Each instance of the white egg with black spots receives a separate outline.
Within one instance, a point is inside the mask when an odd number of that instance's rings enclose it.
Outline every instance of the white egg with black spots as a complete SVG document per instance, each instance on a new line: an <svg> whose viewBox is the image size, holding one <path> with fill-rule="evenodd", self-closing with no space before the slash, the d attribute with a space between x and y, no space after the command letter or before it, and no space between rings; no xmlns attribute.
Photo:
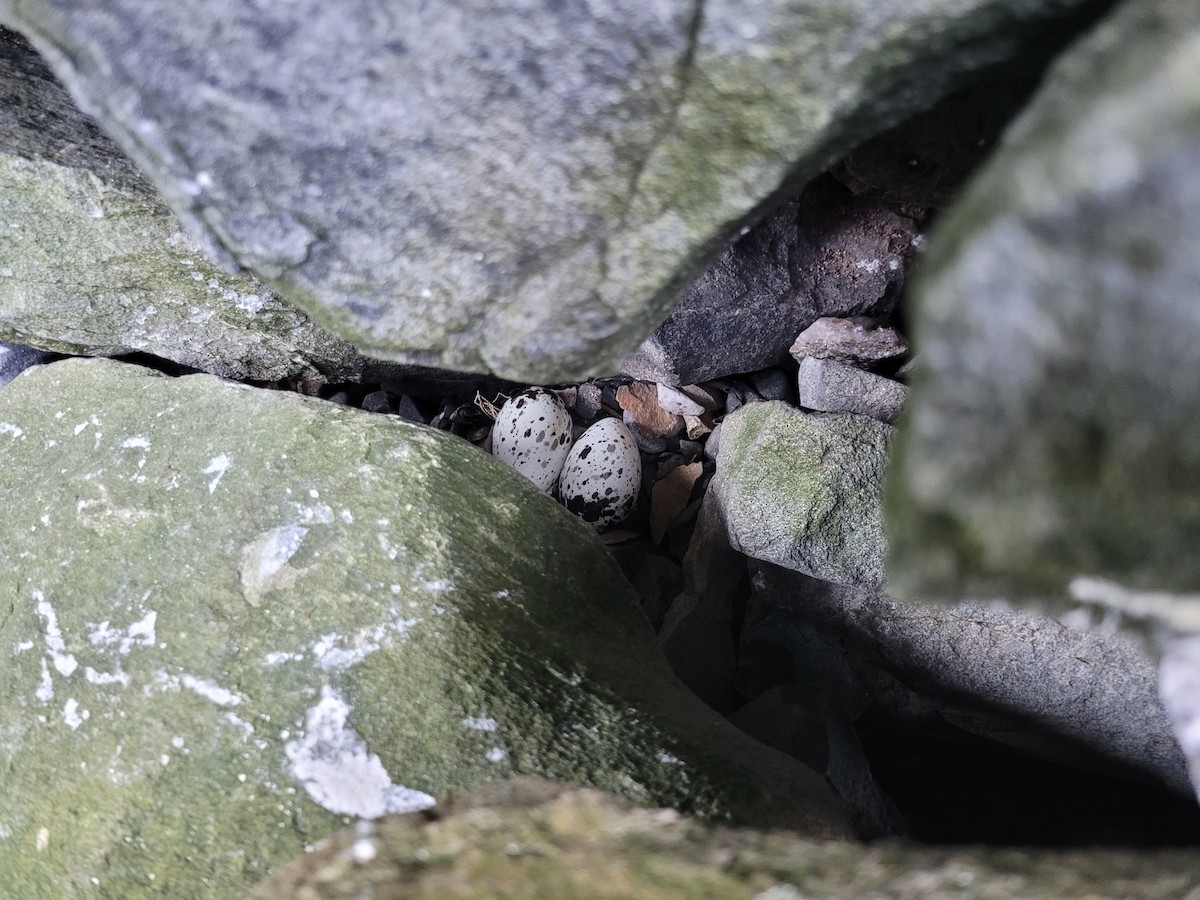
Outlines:
<svg viewBox="0 0 1200 900"><path fill-rule="evenodd" d="M625 520L635 507L641 483L641 460L635 440L626 426L617 418L605 418L596 422L580 435L567 458L560 480L559 495L566 508L601 530Z"/></svg>
<svg viewBox="0 0 1200 900"><path fill-rule="evenodd" d="M555 393L540 388L532 388L515 395L504 404L497 417L492 430L492 451L494 456L531 481L541 490L549 492L555 487L572 444L572 422L569 412Z"/></svg>

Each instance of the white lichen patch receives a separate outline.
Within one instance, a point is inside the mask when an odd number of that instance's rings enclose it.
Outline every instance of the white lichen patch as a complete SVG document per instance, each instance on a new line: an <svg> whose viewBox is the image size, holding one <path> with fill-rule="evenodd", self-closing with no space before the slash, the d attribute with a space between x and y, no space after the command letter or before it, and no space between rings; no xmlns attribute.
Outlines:
<svg viewBox="0 0 1200 900"><path fill-rule="evenodd" d="M160 690L171 691L188 690L220 707L238 706L244 701L244 697L209 680L188 674L170 675L164 672L157 672L153 680Z"/></svg>
<svg viewBox="0 0 1200 900"><path fill-rule="evenodd" d="M41 591L35 590L33 594L37 612L45 621L45 641L47 652L55 669L63 676L69 676L77 669L78 663L74 655L66 652L65 642L58 624L56 612Z"/></svg>
<svg viewBox="0 0 1200 900"><path fill-rule="evenodd" d="M124 439L119 446L123 449L149 449L152 443L148 437L140 436L131 436Z"/></svg>
<svg viewBox="0 0 1200 900"><path fill-rule="evenodd" d="M98 647L115 647L118 654L122 656L128 655L134 646L153 646L157 639L156 634L157 612L152 610L146 612L140 619L130 625L123 631L111 626L108 620L98 623L87 623L89 630L88 637L91 644Z"/></svg>
<svg viewBox="0 0 1200 900"><path fill-rule="evenodd" d="M0 422L0 434L9 434L14 440L20 438L24 435L24 430L14 424L5 422Z"/></svg>
<svg viewBox="0 0 1200 900"><path fill-rule="evenodd" d="M221 480L232 464L232 459L227 453L221 453L209 459L209 465L201 472L204 474L214 475L208 486L209 493L213 494Z"/></svg>
<svg viewBox="0 0 1200 900"><path fill-rule="evenodd" d="M256 540L243 548L240 566L241 585L244 598L252 606L257 607L266 593L271 590L290 586L298 573L286 565L299 549L308 533L308 529L300 525L289 525L275 528L264 533Z"/></svg>
<svg viewBox="0 0 1200 900"><path fill-rule="evenodd" d="M85 709L80 711L78 701L74 698L70 698L65 703L62 713L64 722L73 731L77 730L90 716L90 712Z"/></svg>
<svg viewBox="0 0 1200 900"><path fill-rule="evenodd" d="M488 717L468 717L462 720L463 726L469 729L481 731L494 732L498 729L498 723L495 719Z"/></svg>
<svg viewBox="0 0 1200 900"><path fill-rule="evenodd" d="M508 757L508 751L501 747L497 746L489 749L485 755L485 759L489 762L494 763L499 763L505 761Z"/></svg>
<svg viewBox="0 0 1200 900"><path fill-rule="evenodd" d="M319 703L307 710L304 728L297 738L284 745L291 775L317 804L335 814L374 818L390 814L400 814L430 808L436 802L428 794L393 784L378 755L371 753L360 737L346 725L351 709L332 687L323 686Z"/></svg>
<svg viewBox="0 0 1200 900"><path fill-rule="evenodd" d="M35 697L44 705L54 698L53 683L48 664L45 658L41 658L41 675L37 689L35 691Z"/></svg>

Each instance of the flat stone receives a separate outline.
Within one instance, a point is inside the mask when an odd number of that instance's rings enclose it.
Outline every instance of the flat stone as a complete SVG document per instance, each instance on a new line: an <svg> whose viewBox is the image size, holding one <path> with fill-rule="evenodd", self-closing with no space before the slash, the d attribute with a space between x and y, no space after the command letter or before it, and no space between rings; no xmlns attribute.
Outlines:
<svg viewBox="0 0 1200 900"><path fill-rule="evenodd" d="M703 415L706 411L706 407L677 388L661 384L656 384L658 406L669 412L685 417L697 417Z"/></svg>
<svg viewBox="0 0 1200 900"><path fill-rule="evenodd" d="M849 412L870 417L889 424L896 421L906 401L908 390L903 384L833 359L806 357L801 361L798 376L799 405L808 409L826 412Z"/></svg>
<svg viewBox="0 0 1200 900"><path fill-rule="evenodd" d="M540 2L513 6L461 0L451 6L354 0L332 5L311 0L253 6L230 0L198 10L175 0L116 0L84 9L72 0L2 1L0 19L31 37L74 93L156 184L169 205L217 259L251 268L293 302L371 356L451 368L495 372L528 383L551 383L613 370L670 311L685 286L789 185L801 184L866 138L933 104L999 60L1014 58L1056 21L1095 15L1097 0L933 0L925 3L825 0L813 4L618 0L602 10ZM874 247L863 259L888 265Z"/></svg>
<svg viewBox="0 0 1200 900"><path fill-rule="evenodd" d="M682 415L664 409L659 403L657 385L639 381L617 388L617 400L625 415L626 424L635 427L642 435L651 440L672 437L680 433L684 426Z"/></svg>
<svg viewBox="0 0 1200 900"><path fill-rule="evenodd" d="M836 360L861 367L868 367L881 361L904 355L907 351L907 341L893 328L884 326L877 320L862 316L844 318L822 317L799 334L789 351L792 357L801 363L806 357Z"/></svg>
<svg viewBox="0 0 1200 900"><path fill-rule="evenodd" d="M94 878L114 897L181 896L238 897L279 863L329 834L345 819L427 807L439 796L511 774L547 771L702 815L768 822L834 838L850 834L844 815L821 779L802 765L745 738L678 686L632 591L590 528L508 468L459 439L435 430L289 393L251 388L202 374L175 379L108 360L70 360L32 369L0 391L0 495L7 499L0 536L9 563L0 570L0 594L11 599L0 632L9 659L0 676L0 733L5 736L0 882L12 896L59 896L67 888L90 894Z"/></svg>

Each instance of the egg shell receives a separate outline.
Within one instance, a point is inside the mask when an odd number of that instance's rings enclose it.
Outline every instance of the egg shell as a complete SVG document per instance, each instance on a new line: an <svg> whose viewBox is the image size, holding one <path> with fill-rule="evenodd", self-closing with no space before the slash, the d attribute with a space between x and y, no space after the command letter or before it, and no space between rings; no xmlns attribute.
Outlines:
<svg viewBox="0 0 1200 900"><path fill-rule="evenodd" d="M553 491L572 444L572 422L569 412L555 393L539 388L532 388L514 395L501 408L492 431L492 452L494 456L527 478L543 491Z"/></svg>
<svg viewBox="0 0 1200 900"><path fill-rule="evenodd" d="M560 478L559 495L566 508L601 530L619 523L631 513L637 501L641 482L641 460L635 440L627 427L617 418L605 418L596 422L579 436L568 456Z"/></svg>

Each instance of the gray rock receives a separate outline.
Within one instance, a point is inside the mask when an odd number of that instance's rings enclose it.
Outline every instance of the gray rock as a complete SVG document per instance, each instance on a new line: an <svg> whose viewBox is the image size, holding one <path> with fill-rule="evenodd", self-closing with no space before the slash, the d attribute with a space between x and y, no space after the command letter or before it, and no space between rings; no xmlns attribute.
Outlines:
<svg viewBox="0 0 1200 900"><path fill-rule="evenodd" d="M896 841L868 844L806 841L787 833L704 827L668 811L636 809L620 798L520 779L491 786L445 810L432 822L413 815L387 821L370 830L348 828L324 845L298 859L252 894L252 900L352 900L374 896L444 897L449 882L465 900L526 896L598 898L618 892L626 897L719 897L731 900L833 900L886 897L896 900L979 900L1082 897L1146 900L1190 896L1200 891L1200 863L1193 849L1143 851L1103 846L1076 850L979 847L931 847Z"/></svg>
<svg viewBox="0 0 1200 900"><path fill-rule="evenodd" d="M838 583L882 585L885 545L879 496L891 427L859 415L807 413L779 402L752 403L726 418L722 426L716 476L710 486L734 548L752 558L768 561L820 579Z"/></svg>
<svg viewBox="0 0 1200 900"><path fill-rule="evenodd" d="M894 423L902 411L909 390L903 384L833 359L807 357L801 361L797 377L799 405L808 409L826 412L849 412L870 417L889 424Z"/></svg>
<svg viewBox="0 0 1200 900"><path fill-rule="evenodd" d="M915 338L921 358L890 478L891 584L900 596L1065 597L1065 588L1076 576L1100 576L1130 587L1194 592L1200 576L1200 323L1194 298L1200 270L1194 235L1200 230L1200 69L1194 47L1200 36L1200 7L1190 0L1152 0L1124 5L1059 61L1030 107L930 241L919 282L913 288Z"/></svg>
<svg viewBox="0 0 1200 900"><path fill-rule="evenodd" d="M822 317L800 333L788 351L799 363L807 357L836 360L861 367L869 367L878 362L901 356L908 351L907 342L896 330L868 317L857 316L845 318Z"/></svg>
<svg viewBox="0 0 1200 900"><path fill-rule="evenodd" d="M85 9L67 0L2 1L0 18L31 36L78 97L157 184L170 205L213 252L255 270L288 298L371 354L453 368L486 369L540 384L612 368L666 315L686 284L777 196L802 184L855 144L944 96L977 71L1021 53L1026 41L1050 24L1104 6L1094 0L939 0L918 5L874 0L808 4L621 0L600 12L579 4L380 4L375 0L205 7L203 13L169 0L120 0Z"/></svg>
<svg viewBox="0 0 1200 900"><path fill-rule="evenodd" d="M328 834L345 819L427 806L436 796L523 771L605 786L645 803L677 806L703 815L771 821L816 835L847 836L846 819L822 780L801 765L744 737L705 708L670 675L633 593L590 529L494 459L448 434L293 394L249 388L204 375L174 379L108 360L70 360L30 371L0 391L0 494L8 501L0 532L8 563L0 571L0 595L9 598L0 636L9 658L0 676L1 794L0 882L13 897L93 894L94 879L113 897L236 897L277 864Z"/></svg>
<svg viewBox="0 0 1200 900"><path fill-rule="evenodd" d="M52 355L30 347L17 344L0 343L0 388L9 383L23 371L33 366L45 363L52 359Z"/></svg>
<svg viewBox="0 0 1200 900"><path fill-rule="evenodd" d="M381 373L346 342L327 333L251 276L231 276L213 263L185 233L150 184L112 142L74 106L68 94L32 50L11 41L0 41L0 265L0 339L70 354L115 355L139 351L235 379L279 380L293 377L350 380Z"/></svg>
<svg viewBox="0 0 1200 900"><path fill-rule="evenodd" d="M935 710L941 719L980 736L1069 765L1120 772L1154 780L1185 796L1190 790L1185 759L1172 734L1171 720L1159 699L1157 672L1146 652L1128 636L1075 631L1048 616L966 601L949 607L896 601L871 588L828 584L757 561L751 565L754 590L743 635L742 658L751 658L746 644L775 643L791 653L805 683L827 693L827 708L833 716L856 718L894 690L887 682L903 684L920 700L920 711ZM854 672L840 685L830 675L839 668ZM893 718L904 718L904 703L891 700ZM831 649L822 654L813 650L824 635Z"/></svg>
<svg viewBox="0 0 1200 900"><path fill-rule="evenodd" d="M745 235L693 284L666 320L621 367L621 371L636 378L675 384L697 382L774 366L788 359L788 350L797 335L821 317L866 315L887 319L898 297L912 243L919 230L919 221L878 200L856 197L831 177L823 176Z"/></svg>

